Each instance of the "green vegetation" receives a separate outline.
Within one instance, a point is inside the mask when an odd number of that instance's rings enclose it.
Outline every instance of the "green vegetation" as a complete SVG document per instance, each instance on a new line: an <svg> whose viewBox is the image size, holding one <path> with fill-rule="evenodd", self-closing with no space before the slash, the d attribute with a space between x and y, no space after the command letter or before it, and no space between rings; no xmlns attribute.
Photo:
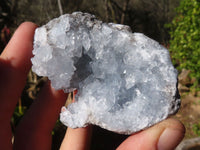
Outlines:
<svg viewBox="0 0 200 150"><path fill-rule="evenodd" d="M194 85L197 89L199 87L200 81L200 1L198 0L182 0L180 5L177 9L177 14L175 18L173 20L171 26L170 24L171 30L170 34L171 36L170 45L170 49L172 56L173 62L177 67L180 70L184 68L190 70L191 70L190 76L196 78L196 81Z"/></svg>
<svg viewBox="0 0 200 150"><path fill-rule="evenodd" d="M194 124L192 128L193 132L197 135L200 136L200 121L198 124Z"/></svg>
<svg viewBox="0 0 200 150"><path fill-rule="evenodd" d="M13 132L15 131L15 127L16 127L20 120L23 116L26 110L27 110L26 106L22 106L21 101L21 100L20 98L18 105L16 107L11 120L11 124Z"/></svg>

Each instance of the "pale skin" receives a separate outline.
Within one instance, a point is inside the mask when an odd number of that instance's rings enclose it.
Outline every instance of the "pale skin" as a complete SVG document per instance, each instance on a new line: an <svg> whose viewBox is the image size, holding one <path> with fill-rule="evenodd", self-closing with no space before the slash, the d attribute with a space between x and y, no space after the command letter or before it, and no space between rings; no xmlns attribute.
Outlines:
<svg viewBox="0 0 200 150"><path fill-rule="evenodd" d="M30 22L25 22L18 27L12 38L4 50L0 57L0 145L1 149L9 150L13 149L26 150L47 150L51 149L51 132L59 115L61 106L64 106L67 95L62 92L64 91L56 91L51 87L49 82L44 86L39 95L16 128L14 144L11 142L12 136L10 121L16 105L19 99L26 82L26 78L31 66L30 58L32 57L32 46L34 31L37 26ZM116 150L173 150L180 142L183 138L185 133L185 129L182 123L178 120L169 118L161 122L156 125L138 133L131 135L123 142L119 146ZM90 127L74 129L68 128L60 148L62 150L85 150L89 149L90 139L92 130L90 125Z"/></svg>

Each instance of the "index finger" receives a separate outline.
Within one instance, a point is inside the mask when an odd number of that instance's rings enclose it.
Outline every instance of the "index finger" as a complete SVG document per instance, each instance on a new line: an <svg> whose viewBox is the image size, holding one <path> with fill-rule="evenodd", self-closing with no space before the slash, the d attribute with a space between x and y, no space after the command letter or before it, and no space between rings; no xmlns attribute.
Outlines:
<svg viewBox="0 0 200 150"><path fill-rule="evenodd" d="M35 28L37 27L35 24L28 22L21 24L20 26L16 31L0 57L0 112L0 123L1 121L0 127L1 131L0 132L0 144L2 149L10 149L12 146L11 140L12 136L10 124L10 121L18 100L19 100L21 93L24 87L26 82L26 78L27 74L30 69L31 65L30 59L32 55L32 44Z"/></svg>
<svg viewBox="0 0 200 150"><path fill-rule="evenodd" d="M28 22L26 22L21 24L14 34L12 38L1 55L0 58L6 61L10 61L9 62L13 68L17 68L15 69L20 70L25 73L26 73L30 70L31 64L30 59L32 56L33 38L34 32L36 27L37 27L34 23Z"/></svg>

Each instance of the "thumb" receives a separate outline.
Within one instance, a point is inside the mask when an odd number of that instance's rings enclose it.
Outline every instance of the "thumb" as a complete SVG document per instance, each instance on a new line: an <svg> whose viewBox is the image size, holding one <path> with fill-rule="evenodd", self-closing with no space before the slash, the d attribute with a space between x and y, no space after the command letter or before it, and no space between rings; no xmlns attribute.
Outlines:
<svg viewBox="0 0 200 150"><path fill-rule="evenodd" d="M185 132L185 128L183 124L179 121L175 119L170 118L168 119L163 121L154 126L147 129L138 133L134 134L129 137L119 146L117 150L131 150L135 149L140 150L171 150L175 149L178 144L180 143L184 136Z"/></svg>

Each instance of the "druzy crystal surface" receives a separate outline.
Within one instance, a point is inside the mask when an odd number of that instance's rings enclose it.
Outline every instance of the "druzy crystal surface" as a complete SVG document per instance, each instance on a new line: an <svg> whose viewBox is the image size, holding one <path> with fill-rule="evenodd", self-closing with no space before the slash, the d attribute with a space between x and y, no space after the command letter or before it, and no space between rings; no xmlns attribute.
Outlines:
<svg viewBox="0 0 200 150"><path fill-rule="evenodd" d="M76 101L67 107L63 106L60 116L61 122L67 126L73 128L83 127L89 124L94 124L106 129L119 133L126 134L130 134L148 127L165 119L170 115L176 113L180 105L180 101L177 86L177 72L174 68L171 62L168 50L155 41L140 33L132 33L128 26L111 23L103 23L95 18L95 16L86 13L74 12L76 13L63 15L58 18L52 20L45 25L36 29L34 40L34 48L33 52L34 56L31 60L33 65L32 70L41 76L46 76L51 80L52 86L56 89L64 89L65 92L70 92L77 88L78 92L75 97Z"/></svg>

